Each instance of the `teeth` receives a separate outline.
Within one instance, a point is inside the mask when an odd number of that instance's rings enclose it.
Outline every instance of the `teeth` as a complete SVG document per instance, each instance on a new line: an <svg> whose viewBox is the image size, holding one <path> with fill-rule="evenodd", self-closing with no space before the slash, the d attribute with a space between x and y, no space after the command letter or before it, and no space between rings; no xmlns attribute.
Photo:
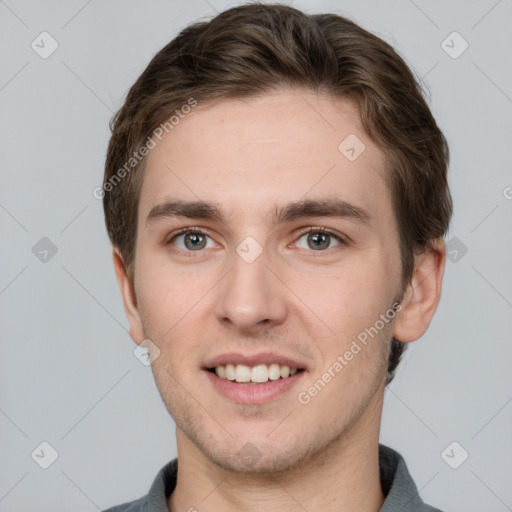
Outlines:
<svg viewBox="0 0 512 512"><path fill-rule="evenodd" d="M227 378L227 370L225 366L219 366L215 368L215 372L218 377L225 379Z"/></svg>
<svg viewBox="0 0 512 512"><path fill-rule="evenodd" d="M261 364L251 367L243 364L233 365L235 364L220 365L215 368L216 375L221 378L242 383L263 383L269 380L277 380L280 378L286 378L295 374L299 370L296 368L291 368L285 365L281 366L278 364L274 363L269 365Z"/></svg>
<svg viewBox="0 0 512 512"><path fill-rule="evenodd" d="M262 364L263 365L258 365L254 367L250 370L250 380L253 382L259 383L268 381L269 377L269 373L268 368L267 366Z"/></svg>
<svg viewBox="0 0 512 512"><path fill-rule="evenodd" d="M235 378L236 382L249 382L251 379L251 371L250 367L243 365L236 365L235 372Z"/></svg>
<svg viewBox="0 0 512 512"><path fill-rule="evenodd" d="M268 372L270 381L271 380L276 380L280 378L280 369L279 364L271 364L269 367L269 371Z"/></svg>
<svg viewBox="0 0 512 512"><path fill-rule="evenodd" d="M225 378L232 381L235 380L235 365L231 364L227 364L225 368L226 374Z"/></svg>
<svg viewBox="0 0 512 512"><path fill-rule="evenodd" d="M289 366L281 366L280 369L280 376L283 378L289 377L290 373L290 369Z"/></svg>

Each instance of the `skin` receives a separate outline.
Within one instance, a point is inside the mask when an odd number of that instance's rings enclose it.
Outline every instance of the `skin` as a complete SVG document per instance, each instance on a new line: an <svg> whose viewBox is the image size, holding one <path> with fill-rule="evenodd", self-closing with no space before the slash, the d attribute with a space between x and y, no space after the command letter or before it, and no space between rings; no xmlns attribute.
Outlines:
<svg viewBox="0 0 512 512"><path fill-rule="evenodd" d="M416 257L415 274L403 293L398 235L389 190L384 180L384 155L363 131L357 107L347 99L334 99L306 91L283 89L263 96L197 107L149 153L139 204L134 280L130 283L121 254L114 249L114 263L133 340L139 344L148 337L160 351L151 368L165 405L175 421L179 463L177 487L168 500L170 511L294 510L378 511L384 502L378 467L378 443L388 357L392 335L406 342L419 338L428 327L439 301L446 253L441 239ZM227 352L285 354L305 363L307 369L298 388L294 388L265 405L247 405L231 402L214 391L202 368L208 358ZM302 218L272 226L265 221L274 208L294 200L339 197L367 211L370 225L351 218ZM311 387L364 330L371 326L401 297L402 310L306 405L299 402L296 394ZM145 219L154 206L170 199L214 201L223 210L224 221L163 217L148 224ZM340 243L333 237L321 251L311 247L301 229L320 227L336 231L347 243ZM185 234L172 238L183 227L198 227L207 237L207 246L199 251L185 246ZM367 147L355 161L349 161L337 146L350 134L355 134ZM261 245L262 254L250 264L237 254L236 247L249 235ZM248 442L256 448L257 460L247 465L242 458Z"/></svg>

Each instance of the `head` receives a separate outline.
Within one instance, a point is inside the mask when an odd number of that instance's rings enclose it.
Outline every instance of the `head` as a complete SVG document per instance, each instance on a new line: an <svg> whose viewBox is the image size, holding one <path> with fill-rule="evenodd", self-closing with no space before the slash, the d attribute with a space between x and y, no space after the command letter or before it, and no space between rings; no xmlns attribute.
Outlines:
<svg viewBox="0 0 512 512"><path fill-rule="evenodd" d="M293 458L312 454L360 419L393 377L404 348L424 333L438 304L445 259L443 237L448 228L452 207L447 182L448 146L427 105L417 80L401 57L387 43L347 19L334 14L308 15L288 6L252 4L229 9L208 22L193 24L158 52L130 90L124 104L113 119L105 171L103 200L107 229L114 248L114 259L132 336L138 344L148 337L162 352L152 367L161 395L177 424L209 458L223 464L232 459L228 439L256 444L263 455L260 468L291 467ZM262 406L225 404L209 388L202 366L208 358L226 352L269 352L295 354L307 368L302 377L306 390L349 348L355 354L340 371L330 370L331 382L307 405L316 415L330 407L333 413L307 429L296 412L294 426L304 442L297 453L296 436L270 441L267 435L279 416L278 401ZM230 433L211 418L216 410L230 418ZM301 233L305 226L325 227L327 232ZM180 227L200 227L199 233L178 234ZM201 407L193 404L198 395L205 399ZM273 442L282 447L280 463ZM169 215L180 207L181 216Z"/></svg>

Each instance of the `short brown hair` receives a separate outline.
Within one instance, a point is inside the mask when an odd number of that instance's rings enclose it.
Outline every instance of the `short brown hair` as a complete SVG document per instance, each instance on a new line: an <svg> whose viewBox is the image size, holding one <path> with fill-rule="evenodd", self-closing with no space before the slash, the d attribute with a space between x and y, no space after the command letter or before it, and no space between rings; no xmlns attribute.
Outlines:
<svg viewBox="0 0 512 512"><path fill-rule="evenodd" d="M107 230L112 244L122 253L129 278L133 281L138 205L146 157L136 161L132 157L149 139L157 127L165 123L172 114L193 99L203 105L226 99L253 97L283 87L296 87L354 100L358 104L364 131L384 152L386 164L386 177L390 188L400 240L403 287L404 291L413 274L415 254L446 233L452 212L452 202L447 182L448 146L423 97L422 88L404 61L390 45L346 18L335 14L307 14L286 5L250 4L228 9L207 22L200 22L189 26L157 53L129 91L125 101L110 123L112 133L106 157L103 203ZM393 338L388 367L387 385L391 381L406 344Z"/></svg>

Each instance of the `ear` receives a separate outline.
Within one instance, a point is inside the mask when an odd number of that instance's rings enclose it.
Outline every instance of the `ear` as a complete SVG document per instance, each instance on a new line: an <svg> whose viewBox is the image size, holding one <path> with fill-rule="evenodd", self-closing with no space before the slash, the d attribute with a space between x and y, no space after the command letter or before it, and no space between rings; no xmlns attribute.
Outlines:
<svg viewBox="0 0 512 512"><path fill-rule="evenodd" d="M413 275L402 300L402 308L396 318L392 337L404 342L414 341L421 337L427 329L437 308L441 295L442 282L446 260L446 250L444 242L441 238L435 240L431 247L416 255Z"/></svg>
<svg viewBox="0 0 512 512"><path fill-rule="evenodd" d="M126 268L123 257L117 248L114 248L113 253L113 259L116 276L121 293L125 312L129 321L130 329L130 335L135 343L140 344L144 341L145 337L141 319L139 313L137 306L137 302L134 288L127 274Z"/></svg>

